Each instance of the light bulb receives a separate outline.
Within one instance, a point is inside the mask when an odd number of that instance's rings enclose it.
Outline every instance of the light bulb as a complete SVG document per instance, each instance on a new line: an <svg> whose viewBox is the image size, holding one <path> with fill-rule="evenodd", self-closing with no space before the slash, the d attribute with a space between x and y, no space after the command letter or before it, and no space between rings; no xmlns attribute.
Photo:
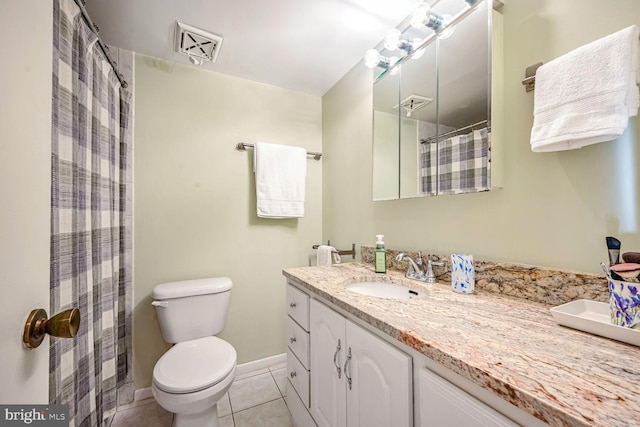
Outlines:
<svg viewBox="0 0 640 427"><path fill-rule="evenodd" d="M377 67L380 62L380 55L376 49L370 49L365 53L364 60L364 65L368 68L373 68Z"/></svg>
<svg viewBox="0 0 640 427"><path fill-rule="evenodd" d="M411 26L418 29L424 26L430 28L436 32L440 30L443 25L443 17L431 11L430 5L426 3L419 3L416 7L412 15L410 22Z"/></svg>
<svg viewBox="0 0 640 427"><path fill-rule="evenodd" d="M402 34L400 30L396 29L391 29L387 34L384 39L384 45L388 50L395 51L399 47L402 40Z"/></svg>
<svg viewBox="0 0 640 427"><path fill-rule="evenodd" d="M415 8L410 21L410 25L415 28L419 29L426 25L427 18L430 14L431 10L430 4L423 2L418 4Z"/></svg>

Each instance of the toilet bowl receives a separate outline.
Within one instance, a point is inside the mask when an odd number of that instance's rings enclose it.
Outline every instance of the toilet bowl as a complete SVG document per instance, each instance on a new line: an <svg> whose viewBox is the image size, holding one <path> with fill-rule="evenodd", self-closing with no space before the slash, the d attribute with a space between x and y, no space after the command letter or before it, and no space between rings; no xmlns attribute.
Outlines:
<svg viewBox="0 0 640 427"><path fill-rule="evenodd" d="M231 280L223 277L167 283L158 285L154 288L152 295L164 341L176 344L166 352L157 362L153 370L152 391L157 403L166 410L174 413L173 427L219 427L217 403L229 389L235 377L237 353L232 345L216 336L223 328L228 308Z"/></svg>
<svg viewBox="0 0 640 427"><path fill-rule="evenodd" d="M154 368L153 375L152 392L158 404L167 410L174 413L174 427L198 426L203 427L218 427L217 403L229 389L235 377L236 367L236 353L234 348L228 343L216 337L208 337L190 341L178 343L160 358Z"/></svg>

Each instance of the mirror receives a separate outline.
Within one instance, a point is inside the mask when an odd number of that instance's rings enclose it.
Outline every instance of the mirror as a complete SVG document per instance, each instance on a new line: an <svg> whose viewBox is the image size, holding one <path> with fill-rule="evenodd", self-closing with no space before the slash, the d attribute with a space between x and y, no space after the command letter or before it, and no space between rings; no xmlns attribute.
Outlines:
<svg viewBox="0 0 640 427"><path fill-rule="evenodd" d="M398 61L394 71L376 69L379 74L374 81L373 96L373 200L384 200L486 191L492 189L492 116L491 109L492 57L492 17L494 13L487 0L482 0L462 18L435 36L429 28L416 29L405 23L399 27L406 40L431 38L410 55ZM432 10L441 16L458 18L468 6L463 0L438 0L432 6ZM386 57L399 56L397 51L382 49L379 54Z"/></svg>

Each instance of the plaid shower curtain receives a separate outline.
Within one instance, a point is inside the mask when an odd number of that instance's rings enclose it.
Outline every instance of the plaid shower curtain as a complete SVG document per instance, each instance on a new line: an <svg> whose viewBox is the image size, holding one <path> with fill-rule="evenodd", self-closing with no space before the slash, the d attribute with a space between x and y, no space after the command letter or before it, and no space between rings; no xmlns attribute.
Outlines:
<svg viewBox="0 0 640 427"><path fill-rule="evenodd" d="M487 127L464 135L454 136L431 143L420 143L421 181L421 195L430 195L459 194L486 191L491 189L490 174L490 133Z"/></svg>
<svg viewBox="0 0 640 427"><path fill-rule="evenodd" d="M75 306L81 311L81 326L75 339L50 339L50 403L69 404L70 426L99 426L116 411L118 387L128 380L130 364L131 338L129 333L131 317L131 251L125 246L131 207L127 200L127 158L130 139L130 94L122 88L113 70L100 51L96 36L87 26L73 0L54 0L52 147L51 270L50 294L52 314Z"/></svg>

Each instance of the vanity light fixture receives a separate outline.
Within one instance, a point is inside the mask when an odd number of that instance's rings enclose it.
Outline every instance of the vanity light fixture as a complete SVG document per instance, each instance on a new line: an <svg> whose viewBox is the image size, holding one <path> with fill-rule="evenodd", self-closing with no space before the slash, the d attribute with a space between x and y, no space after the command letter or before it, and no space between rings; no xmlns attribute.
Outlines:
<svg viewBox="0 0 640 427"><path fill-rule="evenodd" d="M448 25L451 21L453 19L451 15L445 14L444 16L443 14L444 26L445 26L444 30L439 33L438 36L441 39L445 39L449 38L453 34L455 30L455 26L450 26Z"/></svg>
<svg viewBox="0 0 640 427"><path fill-rule="evenodd" d="M407 55L408 54L412 53L417 46L419 46L422 41L420 38L415 38L411 40L402 37L402 32L396 28L389 31L384 39L384 44L385 48L391 51L394 51L398 49L405 51Z"/></svg>
<svg viewBox="0 0 640 427"><path fill-rule="evenodd" d="M425 26L437 32L445 25L445 21L443 17L437 14L431 10L431 6L427 3L423 2L417 5L412 15L410 22L411 26L418 29Z"/></svg>
<svg viewBox="0 0 640 427"><path fill-rule="evenodd" d="M399 58L396 57L388 57L383 56L375 49L369 49L365 54L364 59L364 63L367 68L374 68L378 67L388 69L394 65L395 65ZM397 73L399 67L395 67L391 70L391 74Z"/></svg>

